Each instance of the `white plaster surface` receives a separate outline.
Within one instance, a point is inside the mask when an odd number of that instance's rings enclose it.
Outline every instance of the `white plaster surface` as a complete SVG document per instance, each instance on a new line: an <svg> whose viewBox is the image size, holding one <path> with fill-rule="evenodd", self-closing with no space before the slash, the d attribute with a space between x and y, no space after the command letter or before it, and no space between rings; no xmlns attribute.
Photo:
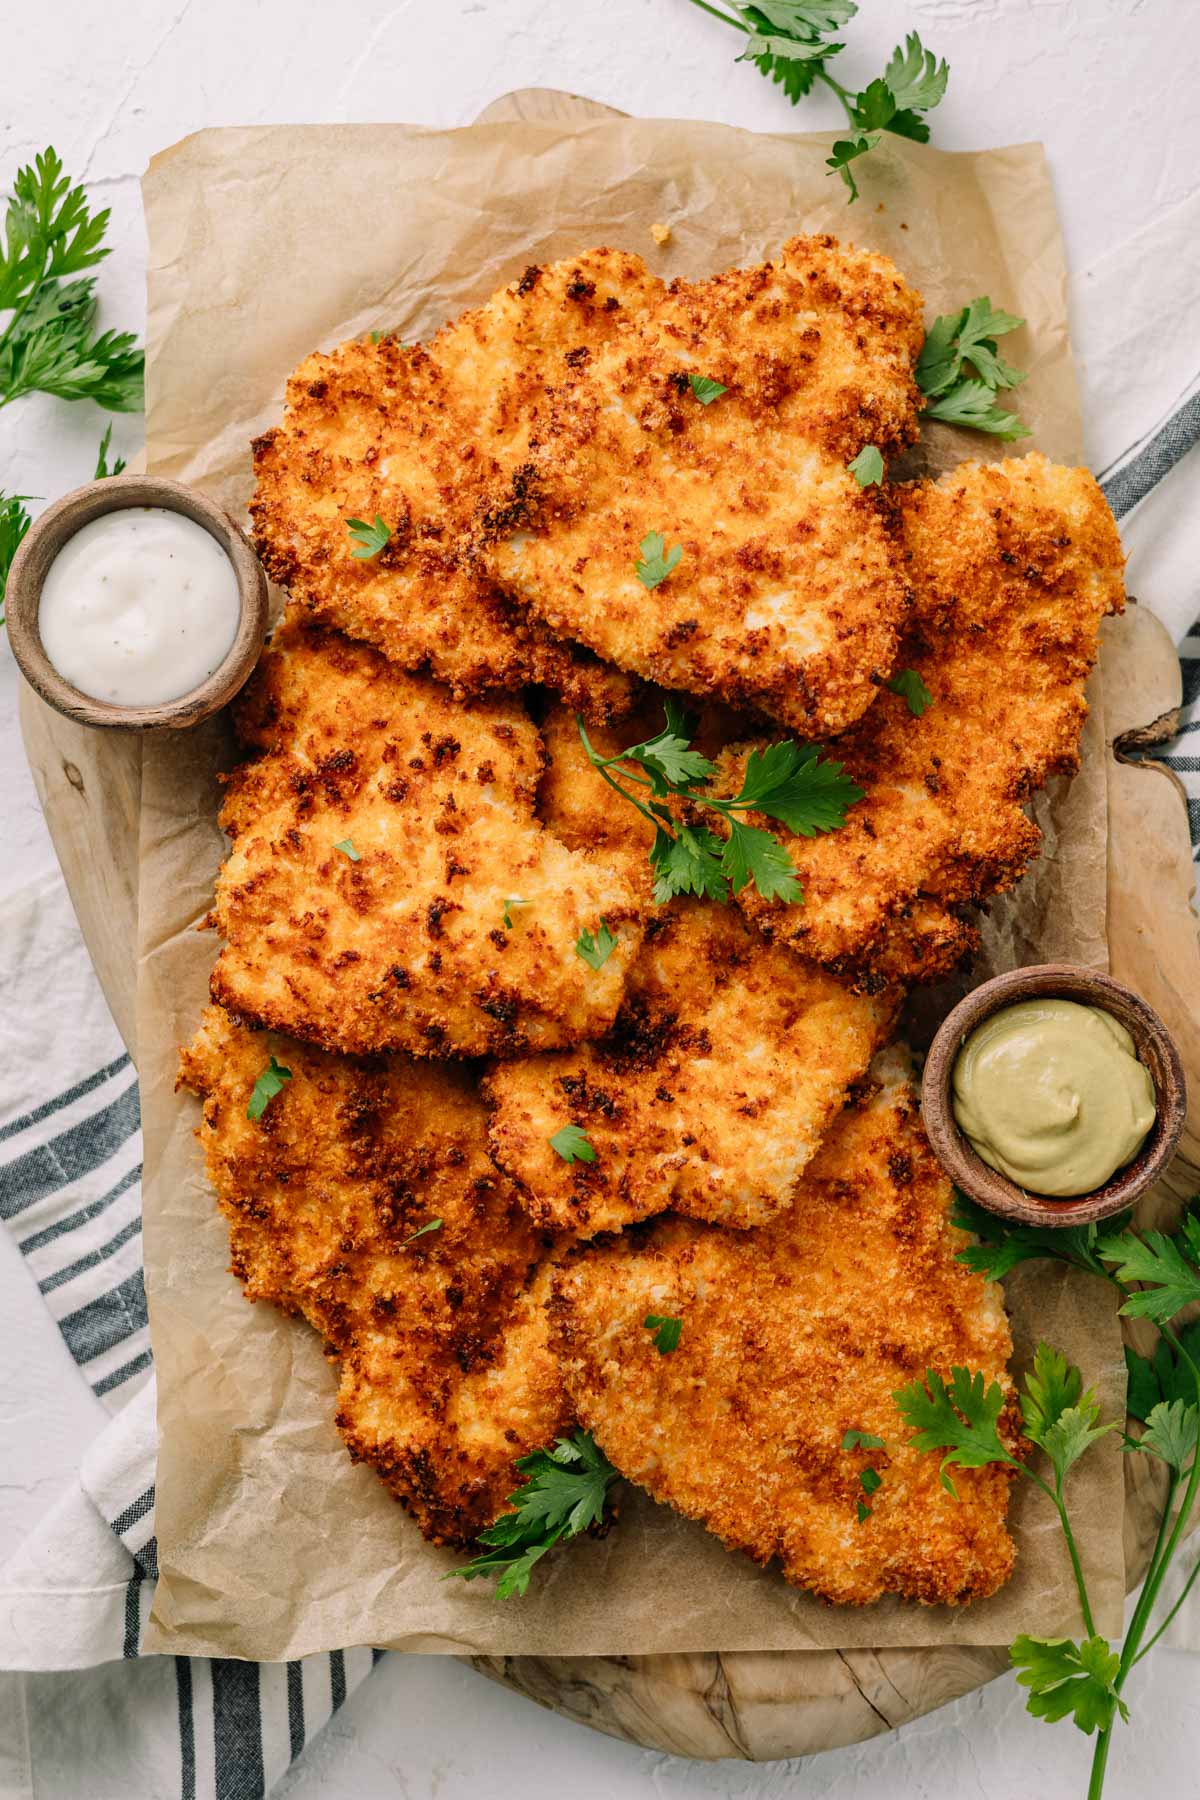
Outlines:
<svg viewBox="0 0 1200 1800"><path fill-rule="evenodd" d="M200 126L285 121L399 120L460 125L506 89L534 85L563 87L641 114L700 117L756 128L824 128L840 123L833 97L815 96L795 111L749 67L734 67L737 39L683 0L352 0L318 6L308 0L0 0L0 191L20 163L51 141L97 202L111 206L113 255L101 270L104 324L141 329L145 248L137 181L151 153ZM1011 1677L894 1734L798 1763L699 1765L626 1747L546 1713L447 1659L388 1657L279 1789L293 1800L538 1800L563 1793L573 1800L693 1800L716 1795L735 1800L1067 1800L1085 1793L1089 1746L1067 1723L1051 1729L1026 1717ZM1200 185L1200 15L1191 0L862 0L838 74L852 86L880 72L894 42L913 27L953 65L949 96L933 119L937 144L958 149L1042 138L1049 151L1072 269L1082 269L1178 205ZM7 1235L0 1234L0 1546L13 1542L45 1511L105 1415L82 1384ZM1200 1793L1200 1667L1190 1655L1158 1650L1128 1691L1135 1724L1117 1737L1106 1794L1177 1800ZM0 412L0 488L51 498L90 476L104 417L88 403L70 406L35 396ZM19 743L12 658L0 641L0 900L54 861ZM47 1800L91 1800L87 1768L81 1768ZM140 420L117 421L115 448L138 448Z"/></svg>

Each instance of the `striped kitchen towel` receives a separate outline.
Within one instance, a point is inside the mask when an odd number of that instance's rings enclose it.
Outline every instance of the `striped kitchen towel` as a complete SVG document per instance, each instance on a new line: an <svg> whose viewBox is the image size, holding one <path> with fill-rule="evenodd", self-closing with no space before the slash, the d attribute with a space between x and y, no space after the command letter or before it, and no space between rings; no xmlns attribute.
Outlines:
<svg viewBox="0 0 1200 1800"><path fill-rule="evenodd" d="M157 1570L154 1530L154 1391L142 1273L140 1199L141 1151L136 1077L103 1001L61 879L54 874L7 904L0 946L0 1070L0 1213L92 1393L113 1416L83 1456L78 1481L25 1543L0 1566L0 1743L0 1794L15 1799L51 1792L76 1800L253 1800L265 1794L375 1664L376 1652L359 1648L272 1666L183 1657L136 1660ZM80 1761L72 1771L63 1757L64 1730L79 1747ZM51 1757L59 1773L53 1783L33 1777ZM5 1264L0 1280L28 1277Z"/></svg>

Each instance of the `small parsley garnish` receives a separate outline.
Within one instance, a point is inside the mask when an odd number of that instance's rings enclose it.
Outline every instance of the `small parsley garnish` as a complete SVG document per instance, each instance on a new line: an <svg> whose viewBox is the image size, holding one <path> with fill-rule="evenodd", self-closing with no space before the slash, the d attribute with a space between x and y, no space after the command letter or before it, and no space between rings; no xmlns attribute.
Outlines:
<svg viewBox="0 0 1200 1800"><path fill-rule="evenodd" d="M504 928L510 931L513 927L512 910L526 907L530 904L529 900L514 896L504 898L502 915Z"/></svg>
<svg viewBox="0 0 1200 1800"><path fill-rule="evenodd" d="M268 1065L256 1079L246 1111L246 1117L254 1122L260 1120L269 1104L282 1090L286 1082L292 1078L292 1070L280 1064L272 1053Z"/></svg>
<svg viewBox="0 0 1200 1800"><path fill-rule="evenodd" d="M692 393L702 405L707 406L727 391L727 386L709 377L690 373L688 379Z"/></svg>
<svg viewBox="0 0 1200 1800"><path fill-rule="evenodd" d="M594 936L586 929L581 931L575 945L576 952L593 970L598 971L608 959L617 944L617 939L610 931L605 920L601 918L599 928Z"/></svg>
<svg viewBox="0 0 1200 1800"><path fill-rule="evenodd" d="M864 796L838 762L823 759L818 748L786 740L749 754L738 794L721 798L699 790L717 772L716 765L690 747L694 726L674 698L665 703L666 726L659 734L605 759L591 745L582 717L577 716L577 726L588 758L601 777L656 828L649 857L656 874L654 897L661 904L685 892L725 902L751 880L762 897L797 904L804 894L785 845L771 833L743 822L736 814L759 811L799 835L810 836L842 827L848 807ZM728 831L727 837L679 820L664 802L673 796L716 812ZM623 783L650 790L644 800Z"/></svg>
<svg viewBox="0 0 1200 1800"><path fill-rule="evenodd" d="M388 543L391 533L381 516L377 512L373 524L354 518L347 519L346 523L354 546L351 551L352 557L358 560L366 560L377 556Z"/></svg>
<svg viewBox="0 0 1200 1800"><path fill-rule="evenodd" d="M884 464L882 455L875 445L867 445L847 466L849 472L853 474L860 488L881 484L884 476Z"/></svg>
<svg viewBox="0 0 1200 1800"><path fill-rule="evenodd" d="M427 1222L401 1241L401 1247L408 1245L424 1235L435 1232L441 1229L444 1221L438 1217Z"/></svg>
<svg viewBox="0 0 1200 1800"><path fill-rule="evenodd" d="M502 1599L526 1593L533 1567L558 1541L576 1536L603 1521L610 1488L620 1475L586 1430L577 1429L570 1438L559 1438L553 1448L537 1451L516 1461L516 1468L528 1479L507 1499L514 1510L501 1515L494 1525L480 1534L479 1543L488 1547L484 1553L445 1577L469 1580L497 1575L496 1597Z"/></svg>
<svg viewBox="0 0 1200 1800"><path fill-rule="evenodd" d="M663 533L650 531L642 540L640 546L640 559L635 564L635 574L645 588L652 590L661 584L679 564L682 554L682 546L676 545L667 554Z"/></svg>
<svg viewBox="0 0 1200 1800"><path fill-rule="evenodd" d="M886 684L889 691L905 699L910 714L919 718L933 703L933 695L917 670L905 669L896 673Z"/></svg>
<svg viewBox="0 0 1200 1800"><path fill-rule="evenodd" d="M578 1161L590 1164L597 1160L597 1153L582 1128L571 1123L562 1127L547 1140L551 1148L568 1164Z"/></svg>
<svg viewBox="0 0 1200 1800"><path fill-rule="evenodd" d="M659 1353L664 1355L676 1351L680 1342L683 1320L679 1317L649 1313L643 1321L643 1326L652 1332L652 1339Z"/></svg>
<svg viewBox="0 0 1200 1800"><path fill-rule="evenodd" d="M1009 441L1030 435L1029 428L1015 415L997 407L995 397L1000 390L1014 388L1027 377L1000 356L996 340L1025 324L1023 318L992 309L990 298L981 295L953 314L938 316L930 327L915 368L916 382L928 401L921 417L973 428Z"/></svg>
<svg viewBox="0 0 1200 1800"><path fill-rule="evenodd" d="M354 846L352 839L348 838L334 843L333 848L342 853L352 862L357 862L361 860L360 854Z"/></svg>
<svg viewBox="0 0 1200 1800"><path fill-rule="evenodd" d="M884 1440L872 1434L856 1430L847 1430L842 1439L841 1448L845 1451L857 1448L869 1449L884 1448ZM871 1496L882 1484L882 1478L874 1468L869 1465L859 1472L859 1482L865 1496ZM860 1524L872 1516L871 1509L861 1497L856 1503L856 1513Z"/></svg>

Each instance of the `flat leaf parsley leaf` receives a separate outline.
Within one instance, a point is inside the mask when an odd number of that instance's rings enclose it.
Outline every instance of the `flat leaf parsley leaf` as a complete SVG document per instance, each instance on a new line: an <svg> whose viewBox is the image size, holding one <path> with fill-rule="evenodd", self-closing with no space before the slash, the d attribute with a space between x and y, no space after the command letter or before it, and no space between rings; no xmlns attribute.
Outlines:
<svg viewBox="0 0 1200 1800"><path fill-rule="evenodd" d="M919 718L933 703L933 695L918 672L912 669L905 669L897 672L886 684L890 691L904 698L911 714Z"/></svg>
<svg viewBox="0 0 1200 1800"><path fill-rule="evenodd" d="M1103 1638L1094 1635L1077 1644L1071 1639L1045 1640L1022 1635L1015 1640L1009 1653L1019 1684L1031 1690L1026 1709L1034 1716L1052 1723L1071 1714L1077 1726L1087 1734L1110 1725L1117 1709L1125 1720L1129 1712L1113 1685L1120 1668L1120 1657Z"/></svg>
<svg viewBox="0 0 1200 1800"><path fill-rule="evenodd" d="M594 937L587 929L581 931L575 945L576 952L593 970L598 971L606 962L617 944L617 939L610 931L605 920L601 918L599 927Z"/></svg>
<svg viewBox="0 0 1200 1800"><path fill-rule="evenodd" d="M1079 1227L1008 1226L995 1215L977 1206L956 1189L952 1224L972 1234L981 1241L957 1253L956 1260L990 1280L999 1280L1022 1262L1033 1260L1055 1260L1105 1278L1108 1272L1098 1253L1099 1231L1095 1224Z"/></svg>
<svg viewBox="0 0 1200 1800"><path fill-rule="evenodd" d="M849 472L853 474L860 488L881 484L884 476L884 463L881 453L875 445L866 445L847 466Z"/></svg>
<svg viewBox="0 0 1200 1800"><path fill-rule="evenodd" d="M692 393L702 405L707 406L727 391L727 387L711 378L692 373L687 377Z"/></svg>
<svg viewBox="0 0 1200 1800"><path fill-rule="evenodd" d="M1188 1304L1200 1299L1200 1270L1195 1265L1200 1256L1200 1229L1194 1216L1186 1215L1178 1235L1173 1238L1152 1230L1140 1234L1130 1231L1100 1239L1096 1252L1104 1262L1116 1264L1115 1277L1124 1285L1134 1282L1148 1284L1140 1291L1129 1295L1119 1311L1126 1316L1147 1318L1163 1323ZM1189 1252L1185 1258L1181 1245Z"/></svg>
<svg viewBox="0 0 1200 1800"><path fill-rule="evenodd" d="M643 1327L651 1331L654 1344L660 1354L669 1354L677 1349L680 1341L682 1328L682 1318L649 1313L643 1321Z"/></svg>
<svg viewBox="0 0 1200 1800"><path fill-rule="evenodd" d="M646 589L651 590L662 584L679 564L682 554L682 546L676 545L667 553L663 533L650 531L642 540L640 546L640 558L635 564L635 572L638 579Z"/></svg>
<svg viewBox="0 0 1200 1800"><path fill-rule="evenodd" d="M347 519L346 523L354 546L351 550L352 557L358 560L367 560L375 557L383 550L389 541L392 532L377 512L373 524L354 518Z"/></svg>
<svg viewBox="0 0 1200 1800"><path fill-rule="evenodd" d="M554 1448L535 1452L518 1460L515 1467L528 1478L508 1499L514 1511L503 1514L492 1527L480 1534L479 1543L490 1548L471 1562L449 1572L448 1578L474 1579L497 1576L496 1598L525 1594L534 1565L557 1543L602 1523L610 1489L619 1474L587 1431L578 1430L569 1438L559 1438Z"/></svg>
<svg viewBox="0 0 1200 1800"><path fill-rule="evenodd" d="M916 1451L945 1450L940 1472L941 1485L954 1497L958 1496L947 1470L951 1464L973 1469L997 1462L1017 1464L998 1435L997 1422L1004 1406L1004 1393L996 1381L986 1384L982 1373L955 1366L949 1385L938 1372L928 1369L923 1382L918 1379L893 1394L894 1402L913 1434L909 1441Z"/></svg>
<svg viewBox="0 0 1200 1800"><path fill-rule="evenodd" d="M583 1129L570 1122L562 1127L547 1140L551 1148L567 1163L582 1162L590 1164L597 1160L597 1153Z"/></svg>
<svg viewBox="0 0 1200 1800"><path fill-rule="evenodd" d="M1019 418L995 405L998 390L1016 387L1027 376L1005 361L998 352L997 339L1019 328L1025 322L1017 316L993 308L988 297L980 295L954 314L939 316L929 328L915 370L916 381L927 401L923 417L973 428L1009 441L1031 434Z"/></svg>
<svg viewBox="0 0 1200 1800"><path fill-rule="evenodd" d="M850 203L859 198L859 190L850 167L853 162L866 155L877 146L881 139L881 132L858 132L851 138L834 141L831 155L825 160L831 174L836 173L840 175L848 190Z"/></svg>
<svg viewBox="0 0 1200 1800"><path fill-rule="evenodd" d="M268 1065L256 1079L246 1111L246 1117L254 1122L261 1119L268 1105L282 1090L286 1082L292 1078L291 1070L278 1062L272 1053Z"/></svg>

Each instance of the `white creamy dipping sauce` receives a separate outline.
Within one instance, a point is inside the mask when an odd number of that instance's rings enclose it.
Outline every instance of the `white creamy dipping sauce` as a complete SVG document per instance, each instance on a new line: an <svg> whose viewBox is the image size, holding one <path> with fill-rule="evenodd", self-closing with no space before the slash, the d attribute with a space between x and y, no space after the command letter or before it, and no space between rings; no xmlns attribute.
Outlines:
<svg viewBox="0 0 1200 1800"><path fill-rule="evenodd" d="M119 705L153 706L182 697L200 685L223 662L235 639L240 615L239 586L232 562L211 534L187 516L165 507L116 509L89 522L66 542L47 570L39 602L38 624L43 648L57 672L83 694Z"/></svg>

